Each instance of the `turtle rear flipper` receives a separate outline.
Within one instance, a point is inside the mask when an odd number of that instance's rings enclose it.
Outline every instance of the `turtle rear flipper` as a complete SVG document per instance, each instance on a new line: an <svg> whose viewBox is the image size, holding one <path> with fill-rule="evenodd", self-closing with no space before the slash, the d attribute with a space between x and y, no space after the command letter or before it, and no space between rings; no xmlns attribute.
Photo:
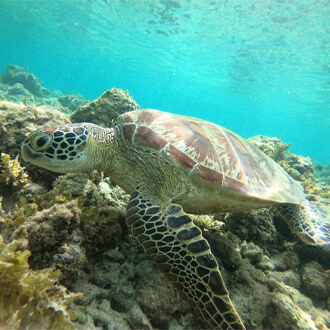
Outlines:
<svg viewBox="0 0 330 330"><path fill-rule="evenodd" d="M189 300L195 303L209 327L225 329L245 329L232 303L218 268L218 265L207 242L202 236L201 230L195 225L190 217L184 213L181 206L168 203L153 203L138 189L132 193L131 197L126 209L126 221L131 232L137 239L148 255L174 284L177 289L184 293Z"/></svg>
<svg viewBox="0 0 330 330"><path fill-rule="evenodd" d="M306 200L298 204L286 204L278 207L278 211L279 215L285 219L293 233L297 234L300 239L306 243L312 245L319 245L330 244L330 213L326 210L320 207L315 204Z"/></svg>

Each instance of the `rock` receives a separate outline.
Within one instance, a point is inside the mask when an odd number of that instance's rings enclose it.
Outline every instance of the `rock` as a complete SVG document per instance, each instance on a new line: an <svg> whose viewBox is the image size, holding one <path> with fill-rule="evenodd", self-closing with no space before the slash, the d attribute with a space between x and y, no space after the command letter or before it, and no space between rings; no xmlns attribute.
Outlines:
<svg viewBox="0 0 330 330"><path fill-rule="evenodd" d="M299 290L301 287L302 282L298 272L296 271L290 270L286 270L288 271L281 271L283 272L275 271L271 272L268 276L281 282L282 282L287 285L295 288Z"/></svg>
<svg viewBox="0 0 330 330"><path fill-rule="evenodd" d="M304 292L311 298L324 299L328 297L328 291L326 274L322 266L316 261L311 262L306 264L302 267L301 273L303 285Z"/></svg>
<svg viewBox="0 0 330 330"><path fill-rule="evenodd" d="M64 108L68 109L71 112L75 111L79 106L83 105L89 101L81 96L83 95L77 94L70 94L72 95L67 95L59 97L58 96L58 100Z"/></svg>
<svg viewBox="0 0 330 330"><path fill-rule="evenodd" d="M264 271L271 270L269 271L275 270L275 266L271 259L268 256L264 255L261 260L257 266L257 268L258 268Z"/></svg>
<svg viewBox="0 0 330 330"><path fill-rule="evenodd" d="M4 152L9 154L13 157L20 153L20 148L23 141L30 133L35 131L39 126L55 126L62 124L70 123L70 121L65 115L58 111L44 107L40 107L19 105L8 102L0 101L0 121L2 124L0 127L0 152Z"/></svg>
<svg viewBox="0 0 330 330"><path fill-rule="evenodd" d="M86 260L85 252L81 245L83 239L80 227L80 211L77 201L73 201L65 204L54 204L51 208L36 212L31 218L30 224L27 228L29 244L28 247L32 254L29 260L30 268L36 268L40 267L44 268L53 266L56 269L61 269L61 278L66 284L74 279L85 264Z"/></svg>
<svg viewBox="0 0 330 330"><path fill-rule="evenodd" d="M127 314L127 321L130 325L132 329L144 329L148 330L149 329L153 329L153 328L148 318L143 312L140 307L136 302L133 307L131 309Z"/></svg>
<svg viewBox="0 0 330 330"><path fill-rule="evenodd" d="M28 97L32 98L32 94L26 89L25 89L23 85L19 83L16 83L7 90L7 95L19 95L30 96Z"/></svg>
<svg viewBox="0 0 330 330"><path fill-rule="evenodd" d="M168 327L169 322L173 314L179 310L183 310L184 306L183 302L179 298L176 291L169 281L168 282L165 276L158 271L153 271L155 272L145 274L141 279L137 287L137 299L142 311L149 317L152 325L156 328L164 329Z"/></svg>
<svg viewBox="0 0 330 330"><path fill-rule="evenodd" d="M240 252L242 257L244 258L248 258L252 264L255 264L261 261L263 256L263 252L261 248L253 243L254 242L250 242L248 243L244 242L241 247L241 251Z"/></svg>
<svg viewBox="0 0 330 330"><path fill-rule="evenodd" d="M270 324L272 324L271 328L278 329L316 329L315 323L312 320L310 315L305 312L300 308L296 306L292 299L288 296L284 294L276 292L272 300L273 310L272 317L269 318Z"/></svg>
<svg viewBox="0 0 330 330"><path fill-rule="evenodd" d="M110 127L113 121L121 114L130 111L136 110L140 107L138 105L128 93L128 91L124 91L121 89L112 88L112 89L105 92L97 99L85 105L79 107L70 117L72 122L90 122L102 126L106 127Z"/></svg>
<svg viewBox="0 0 330 330"><path fill-rule="evenodd" d="M23 84L24 88L25 88L33 94L40 97L44 95L42 94L41 89L41 82L39 79L29 72L28 68L24 68L14 65L9 65L5 68L7 72L5 74L1 75L2 82L9 85L13 85L17 83Z"/></svg>
<svg viewBox="0 0 330 330"><path fill-rule="evenodd" d="M236 212L216 215L215 220L225 223L225 226L228 231L238 236L242 241L246 241L248 242L253 241L253 243L261 247L262 246L264 251L266 254L270 253L274 254L278 245L279 238L273 223L273 214L271 210L264 208L266 209L255 210L248 212Z"/></svg>
<svg viewBox="0 0 330 330"><path fill-rule="evenodd" d="M285 286L285 292L276 292L272 301L272 308L270 311L271 316L268 319L268 328L280 329L284 328L286 329L290 328L295 329L328 329L330 326L330 314L329 310L317 308L313 305L313 301L294 288L289 286Z"/></svg>
<svg viewBox="0 0 330 330"><path fill-rule="evenodd" d="M131 329L125 319L125 314L118 313L110 308L110 304L107 300L103 300L100 304L96 301L98 300L94 300L86 309L87 314L91 316L94 320L94 322L100 325L105 329L116 329L129 330Z"/></svg>
<svg viewBox="0 0 330 330"><path fill-rule="evenodd" d="M299 260L295 253L289 250L284 252L277 254L272 258L272 262L273 262L277 271L295 270L298 268L299 264Z"/></svg>
<svg viewBox="0 0 330 330"><path fill-rule="evenodd" d="M43 87L40 89L40 92L42 96L42 97L46 98L50 97L50 91L47 89Z"/></svg>
<svg viewBox="0 0 330 330"><path fill-rule="evenodd" d="M77 301L75 302L80 305L85 306L89 305L93 300L97 298L100 299L104 299L109 298L110 292L108 289L106 289L96 286L96 285L85 280L85 276L84 275L80 277L72 284L72 289L75 291L83 292L84 296Z"/></svg>

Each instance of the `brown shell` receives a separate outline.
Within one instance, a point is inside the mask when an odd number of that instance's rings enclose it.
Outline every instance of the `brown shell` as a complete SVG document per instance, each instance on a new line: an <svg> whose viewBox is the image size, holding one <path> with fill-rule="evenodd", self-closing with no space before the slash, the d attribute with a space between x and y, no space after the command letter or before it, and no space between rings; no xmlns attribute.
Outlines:
<svg viewBox="0 0 330 330"><path fill-rule="evenodd" d="M256 147L238 135L218 125L196 118L172 114L155 110L148 109L129 112L120 116L117 122L122 124L124 135L127 141L137 146L150 148L158 151L171 158L175 165L189 172L190 177L197 176L204 179L205 183L214 186L224 187L228 190L241 194L277 202L286 202L297 203L304 199L303 191L300 185L295 181L275 162Z"/></svg>

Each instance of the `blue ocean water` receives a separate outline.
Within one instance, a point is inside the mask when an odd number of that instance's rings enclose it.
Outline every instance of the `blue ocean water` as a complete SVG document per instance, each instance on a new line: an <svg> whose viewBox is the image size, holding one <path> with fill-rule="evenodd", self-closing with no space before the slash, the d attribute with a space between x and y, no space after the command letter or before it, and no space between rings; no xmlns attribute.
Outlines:
<svg viewBox="0 0 330 330"><path fill-rule="evenodd" d="M246 138L259 134L280 137L286 142L292 142L291 151L325 163L330 162L330 109L329 80L330 4L329 0L222 0L149 0L7 1L1 0L0 5L0 71L9 63L26 67L44 82L42 86L79 93L92 100L111 87L126 88L142 108L151 108L203 118L229 128Z"/></svg>

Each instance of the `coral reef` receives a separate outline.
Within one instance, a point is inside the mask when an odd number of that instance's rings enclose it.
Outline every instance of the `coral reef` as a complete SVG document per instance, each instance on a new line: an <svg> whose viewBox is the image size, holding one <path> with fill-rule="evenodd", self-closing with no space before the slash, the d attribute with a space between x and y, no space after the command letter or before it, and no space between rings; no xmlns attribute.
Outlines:
<svg viewBox="0 0 330 330"><path fill-rule="evenodd" d="M325 198L330 198L330 188L325 186L323 190L319 185L315 176L315 169L314 169L311 158L293 154L289 149L291 144L283 143L281 139L258 135L249 139L249 141L253 143L285 169L291 177L298 181L300 181L308 198L313 201L317 200L317 196Z"/></svg>
<svg viewBox="0 0 330 330"><path fill-rule="evenodd" d="M59 110L64 113L70 114L77 109L77 107L88 102L88 100L82 97L82 95L76 93L74 94L63 91L63 92L41 87L41 81L27 70L29 69L13 65L6 66L7 73L0 75L0 100L4 100L13 102L17 104L22 104L32 106L45 106L50 108Z"/></svg>
<svg viewBox="0 0 330 330"><path fill-rule="evenodd" d="M0 249L0 326L6 328L58 328L73 329L73 324L70 319L75 316L68 311L68 304L75 299L82 298L82 293L71 293L63 286L58 284L61 274L61 272L51 268L35 269L31 269L30 262L31 252L28 248L29 244L27 230L31 224L29 215L36 211L36 207L28 206L26 203L22 202L20 207L16 205L12 211L4 212L0 203L1 222Z"/></svg>
<svg viewBox="0 0 330 330"><path fill-rule="evenodd" d="M124 91L121 89L113 88L105 92L97 99L84 106L80 106L71 116L71 122L90 122L102 126L106 127L110 127L113 121L121 114L128 111L136 110L140 107L138 105L128 93L128 91Z"/></svg>
<svg viewBox="0 0 330 330"><path fill-rule="evenodd" d="M20 146L23 141L31 132L36 130L40 126L55 126L61 124L70 123L70 120L64 114L59 111L47 108L42 106L40 107L19 105L4 101L0 101L0 152L4 152L8 154L12 157L16 157L16 155L20 154Z"/></svg>
<svg viewBox="0 0 330 330"><path fill-rule="evenodd" d="M9 155L5 153L1 153L0 158L0 184L2 184L16 186L26 183L27 183L28 175L25 173L24 168L22 168L18 159L20 155L17 155L13 161L10 156L11 155Z"/></svg>
<svg viewBox="0 0 330 330"><path fill-rule="evenodd" d="M21 84L26 89L31 93L37 96L43 96L42 92L41 91L41 82L39 79L29 72L28 68L24 68L14 65L9 65L5 67L6 73L1 75L1 81L6 84L11 85L11 86L16 84L17 83Z"/></svg>
<svg viewBox="0 0 330 330"><path fill-rule="evenodd" d="M47 108L42 106L40 107L19 105L4 101L0 101L0 152L8 154L14 159L20 152L20 148L23 141L31 132L36 130L40 126L54 126L71 122L64 114L59 111ZM49 188L56 177L56 174L43 169L39 169L26 163L22 162L26 168L34 182L45 184Z"/></svg>
<svg viewBox="0 0 330 330"><path fill-rule="evenodd" d="M186 303L180 299L170 283L155 267L128 232L125 220L125 206L129 197L107 177L98 172L70 174L59 176L48 172L43 176L41 170L29 165L23 170L17 158L21 141L39 125L54 125L71 122L62 113L42 107L18 105L7 102L0 102L0 149L3 153L0 177L3 183L0 192L0 219L0 285L7 290L0 291L0 326L11 328L58 328L93 329L97 327L125 329L147 328L180 329L203 328L203 324ZM302 243L292 234L285 222L278 218L268 208L254 211L222 214L214 216L193 216L195 223L200 226L218 261L232 300L243 319L248 329L261 328L325 329L330 327L330 274L330 247L310 247ZM71 119L77 121L92 121L98 117L98 124L108 125L118 114L138 107L125 91L113 89L95 101L77 111ZM327 186L327 176L323 175L328 168L313 170L310 160L288 153L289 146L276 139L262 137L260 145L283 166L288 166L302 183L309 173L318 187L321 181ZM60 99L68 107L67 98ZM109 104L113 107L108 114ZM9 163L13 170L11 175Z"/></svg>
<svg viewBox="0 0 330 330"><path fill-rule="evenodd" d="M317 184L321 191L321 196L325 198L326 199L330 200L330 164L328 164L324 167L319 164L316 163L314 167L315 169L315 177Z"/></svg>
<svg viewBox="0 0 330 330"><path fill-rule="evenodd" d="M61 281L66 285L74 280L84 265L86 261L85 251L81 246L83 239L80 229L80 210L76 201L60 204L56 203L51 207L41 211L37 211L30 219L30 223L27 228L28 236L28 248L32 253L29 263L32 268L42 268L53 267L57 269L61 269Z"/></svg>
<svg viewBox="0 0 330 330"><path fill-rule="evenodd" d="M69 95L64 95L57 98L58 102L63 106L63 108L69 110L64 112L69 113L70 113L75 111L78 107L87 103L89 101L85 99L79 94L71 94Z"/></svg>
<svg viewBox="0 0 330 330"><path fill-rule="evenodd" d="M31 254L28 250L20 251L22 242L17 239L5 244L0 236L0 327L15 329L22 328L54 328L73 329L73 324L70 319L70 315L67 309L67 304L75 299L81 298L83 294L75 293L70 293L65 287L56 284L60 275L59 271L54 272L52 269L32 270L29 268L28 259Z"/></svg>

